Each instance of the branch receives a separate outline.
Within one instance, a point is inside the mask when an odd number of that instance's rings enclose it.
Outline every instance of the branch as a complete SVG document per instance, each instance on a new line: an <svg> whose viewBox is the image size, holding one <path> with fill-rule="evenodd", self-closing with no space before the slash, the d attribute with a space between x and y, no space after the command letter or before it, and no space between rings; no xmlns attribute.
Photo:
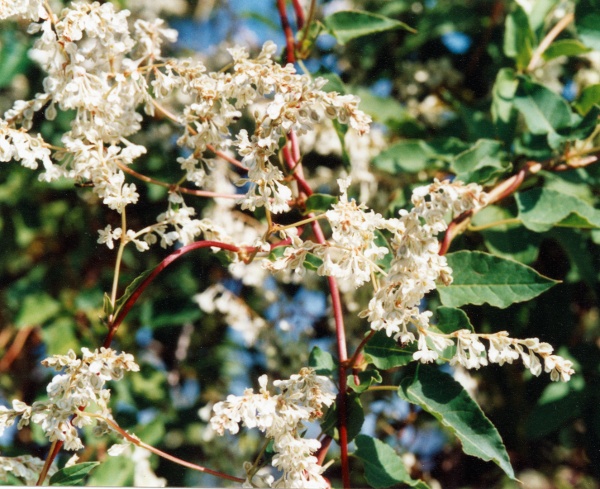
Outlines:
<svg viewBox="0 0 600 489"><path fill-rule="evenodd" d="M295 63L295 48L294 35L292 31L286 11L285 0L277 0L277 5L281 21L281 25L285 36L286 42L286 53L287 63Z"/></svg>
<svg viewBox="0 0 600 489"><path fill-rule="evenodd" d="M193 250L210 247L214 247L229 251L236 253L243 253L247 254L252 253L255 249L243 249L230 244L213 241L198 241L182 247L169 255L153 269L151 273L143 280L135 291L128 299L119 312L117 316L113 318L109 326L109 331L104 341L103 346L109 348L119 326L148 285L169 265L182 256Z"/></svg>

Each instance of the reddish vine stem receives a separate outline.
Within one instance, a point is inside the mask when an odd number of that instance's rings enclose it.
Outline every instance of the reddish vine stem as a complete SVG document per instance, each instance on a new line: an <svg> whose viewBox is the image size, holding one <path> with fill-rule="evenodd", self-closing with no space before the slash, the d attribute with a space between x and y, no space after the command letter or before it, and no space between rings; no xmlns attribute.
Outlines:
<svg viewBox="0 0 600 489"><path fill-rule="evenodd" d="M119 326L148 285L168 266L182 256L193 250L210 247L215 247L234 252L249 251L230 244L213 241L198 241L182 247L169 255L158 265L152 271L140 284L135 291L127 300L116 316L110 323L109 330L103 345L106 349L110 346Z"/></svg>
<svg viewBox="0 0 600 489"><path fill-rule="evenodd" d="M301 4L299 0L292 0L293 7L295 12L297 30L299 31L304 27L305 23L305 18L304 11Z"/></svg>
<svg viewBox="0 0 600 489"><path fill-rule="evenodd" d="M327 279L331 297L335 323L339 365L338 427L342 472L343 487L350 488L350 480L348 456L348 446L347 415L346 396L347 386L346 371L348 367L348 361L343 311L339 289L334 277L329 276ZM295 170L294 177L306 195L311 196L313 192L311 187L304 179L304 175L301 167L296 168L300 159L296 136L291 130L289 137L292 147L291 152L288 146L284 147L283 156L288 167ZM316 241L320 244L326 244L326 239L318 221L313 221L311 225ZM314 213L309 213L308 218L314 217ZM324 459L325 452L321 455Z"/></svg>
<svg viewBox="0 0 600 489"><path fill-rule="evenodd" d="M200 197L218 198L237 199L240 197L234 194L223 194L215 192L187 188L176 184L172 184L160 181L144 175L121 163L117 163L118 167L123 171L142 181L160 186L166 188L170 191L178 191L183 193Z"/></svg>
<svg viewBox="0 0 600 489"><path fill-rule="evenodd" d="M103 344L103 348L109 348L116 333L119 326L147 286L169 265L182 256L193 250L210 247L214 247L238 253L243 252L246 254L252 253L253 249L243 249L234 245L213 241L198 241L182 247L169 255L158 265L153 270L141 283L135 291L128 299L110 325L109 330ZM48 470L60 451L63 445L63 441L57 441L53 449L48 455L41 473L36 485L42 485L46 477ZM241 479L214 471L210 469L205 469L205 471L234 481L241 481ZM157 453L159 452L169 459L174 460L174 458L165 453L155 449Z"/></svg>
<svg viewBox="0 0 600 489"><path fill-rule="evenodd" d="M319 465L323 465L324 460L328 450L332 441L332 437L328 435L327 435L322 439L321 444L321 446L315 455L316 455L318 462Z"/></svg>
<svg viewBox="0 0 600 489"><path fill-rule="evenodd" d="M295 63L295 46L294 35L290 25L286 10L285 0L277 0L277 5L281 22L282 29L284 33L286 41L286 50L287 52L286 57L288 63Z"/></svg>
<svg viewBox="0 0 600 489"><path fill-rule="evenodd" d="M530 161L519 172L505 180L492 189L488 194L488 201L486 205L489 205L503 199L516 191L521 185L527 176L539 172L543 167L542 163ZM462 213L451 221L440 245L439 255L445 255L448 251L453 240L456 236L462 232L478 209Z"/></svg>

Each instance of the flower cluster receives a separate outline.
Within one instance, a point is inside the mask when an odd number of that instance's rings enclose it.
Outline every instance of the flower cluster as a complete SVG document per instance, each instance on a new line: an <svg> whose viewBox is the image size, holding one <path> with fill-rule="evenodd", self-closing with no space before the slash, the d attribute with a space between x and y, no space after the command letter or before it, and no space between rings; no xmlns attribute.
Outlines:
<svg viewBox="0 0 600 489"><path fill-rule="evenodd" d="M393 255L389 270L365 310L360 313L360 317L366 317L375 331L384 330L388 336L392 336L404 343L411 343L416 339L409 326L414 325L418 330L427 328L431 312L421 311L420 304L425 295L436 288L436 282L440 281L446 285L452 283L451 271L444 256L439 256L439 243L436 236L447 228L446 218L449 213L459 214L485 204L485 194L479 186L474 184L465 185L460 182L436 181L430 185L415 189L412 198L413 207L410 211L402 210L396 224L391 244Z"/></svg>
<svg viewBox="0 0 600 489"><path fill-rule="evenodd" d="M376 262L386 255L389 251L387 247L378 245L376 241L376 231L385 229L391 231L397 226L397 220L384 218L379 214L372 211L366 211L366 207L348 199L347 190L350 185L350 178L338 179L341 192L340 200L325 214L332 228L332 235L330 240L324 244L318 244L311 241L301 241L294 233L288 233L292 239L292 246L286 248L282 256L271 262L266 260L263 266L274 271L290 269L301 275L304 271L303 264L309 252L321 259L322 263L317 270L319 275L336 277L343 280L346 285L351 284L356 288L371 280L374 273L381 272Z"/></svg>
<svg viewBox="0 0 600 489"><path fill-rule="evenodd" d="M30 406L18 400L12 401L12 410L0 405L0 434L20 417L18 424L19 430L31 422L39 424L50 441L62 441L66 450L80 450L83 446L76 429L92 424L93 420L86 415L85 409L93 404L98 415L108 419L112 418L108 404L110 397L110 390L104 388L106 381L121 379L125 371L138 371L140 367L135 363L132 355L125 353L118 354L112 349L102 348L93 352L86 348L82 348L82 359L77 358L72 349L65 355L55 355L42 361L43 365L64 372L55 376L47 387L48 400L35 402ZM105 427L98 425L99 431L104 431Z"/></svg>
<svg viewBox="0 0 600 489"><path fill-rule="evenodd" d="M11 457L0 457L0 480L4 483L9 480L8 473L10 473L21 480L26 486L32 486L37 483L40 473L44 465L44 461L36 457L29 455L21 455L23 456ZM52 466L47 473L51 476L57 471L56 467Z"/></svg>
<svg viewBox="0 0 600 489"><path fill-rule="evenodd" d="M94 191L108 207L122 214L127 206L138 202L139 195L135 184L126 182L125 172L132 163L146 153L146 147L126 140L140 130L143 117L140 108L152 116L157 107L184 128L178 144L186 149L186 155L176 159L187 180L196 186L207 188L216 160L213 151L236 151L243 160L238 165L248 173L234 176L236 184L246 184L245 193L237 199L243 210L264 207L274 213L288 211L293 194L277 158L281 143L291 131L301 135L315 129L315 125L331 118L348 125L358 134L368 132L370 118L357 108L358 97L323 91L326 80L296 73L292 64L282 66L273 60L277 47L268 41L257 57L252 59L244 48L229 49L234 63L230 72L209 72L199 61L171 59L162 57L162 44L176 40L176 32L165 27L161 19L128 21L129 11L117 11L112 3L74 2L58 15L44 9L44 3L31 1L5 15L28 16L35 21L28 27L31 34L40 34L30 55L47 74L43 83L44 91L30 101L17 101L0 122L0 161L15 159L31 169L41 160L46 171L40 178L50 181L62 177L92 184ZM123 242L133 241L141 252L157 241L166 247L178 242L187 243L218 224L196 218L194 209L185 205L180 195L177 202L170 200L169 209L158 216L157 223L138 231L126 230L101 233L99 242L112 246L112 241L123 235ZM50 159L50 150L40 137L30 136L16 128L19 123L23 129L31 128L34 114L45 108L46 119L55 119L58 110L74 112L71 129L62 136L62 146ZM252 119L254 133L242 129L233 134L232 128L244 113ZM174 114L158 103L176 105Z"/></svg>
<svg viewBox="0 0 600 489"><path fill-rule="evenodd" d="M324 488L329 486L321 474L323 470L313 453L321 447L319 440L302 438L303 423L322 417L322 406L330 406L335 398L334 387L330 380L325 377L316 375L312 369L304 368L298 374L292 375L289 380L274 381L273 385L280 390L280 394L272 395L267 389L268 376L264 375L259 378L260 390L257 394L251 389L247 389L242 396L228 396L226 401L217 403L213 408L214 414L210 420L212 428L218 433L222 435L226 430L233 434L238 433L240 423L249 428L256 427L273 440L274 456L271 465L283 472L282 477L273 483L271 487L307 487ZM252 471L248 470L248 475L251 483Z"/></svg>
<svg viewBox="0 0 600 489"><path fill-rule="evenodd" d="M493 334L477 334L465 329L459 330L449 334L442 334L431 329L427 330L422 329L419 336L417 352L413 354L414 359L426 363L435 361L442 355L445 348L456 345L456 351L450 360L451 365L460 365L468 369L478 369L491 363L502 365L521 359L526 368L535 376L539 376L542 371L549 373L552 381L568 381L573 373L573 362L557 355L553 355L553 348L549 343L541 342L537 338L519 339L510 338L508 332L504 331ZM482 339L487 340L489 345L487 351Z"/></svg>

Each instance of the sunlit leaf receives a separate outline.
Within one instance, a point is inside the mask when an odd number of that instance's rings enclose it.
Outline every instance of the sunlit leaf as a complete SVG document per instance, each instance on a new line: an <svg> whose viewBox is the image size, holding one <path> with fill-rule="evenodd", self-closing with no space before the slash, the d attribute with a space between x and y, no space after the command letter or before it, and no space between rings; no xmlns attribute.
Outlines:
<svg viewBox="0 0 600 489"><path fill-rule="evenodd" d="M581 228L587 229L600 228L600 211L576 197L546 188L535 188L524 192L517 193L516 198L519 211L519 217L526 227L537 232L544 232L555 226Z"/></svg>
<svg viewBox="0 0 600 489"><path fill-rule="evenodd" d="M504 52L508 57L515 59L517 68L521 70L525 68L529 62L533 51L534 39L534 35L529 24L529 20L525 12L518 4L507 16L505 21Z"/></svg>
<svg viewBox="0 0 600 489"><path fill-rule="evenodd" d="M584 88L577 99L573 104L579 113L583 115L587 114L592 108L595 105L600 104L600 84L594 84Z"/></svg>
<svg viewBox="0 0 600 489"><path fill-rule="evenodd" d="M511 168L511 164L507 159L502 143L492 140L480 139L468 149L457 156L452 163L452 168L456 173L458 179L465 182L473 182L482 183L494 178L505 173Z"/></svg>
<svg viewBox="0 0 600 489"><path fill-rule="evenodd" d="M520 111L524 118L530 131L534 134L546 134L551 133L569 126L572 120L572 114L568 104L562 97L544 86L534 82L525 77L520 77L518 86L514 101L516 107Z"/></svg>
<svg viewBox="0 0 600 489"><path fill-rule="evenodd" d="M600 0L581 0L576 4L575 15L575 24L577 31L579 37L585 45L595 50L600 50Z"/></svg>
<svg viewBox="0 0 600 489"><path fill-rule="evenodd" d="M564 39L552 43L543 54L544 59L548 61L561 56L577 56L591 51L591 49L587 47L579 41L572 39Z"/></svg>
<svg viewBox="0 0 600 489"><path fill-rule="evenodd" d="M49 481L49 484L55 486L69 486L84 485L83 482L89 473L101 463L98 462L85 462L66 467L53 474Z"/></svg>
<svg viewBox="0 0 600 489"><path fill-rule="evenodd" d="M371 338L365 347L364 352L367 361L374 364L378 368L386 370L395 367L405 365L412 361L412 356L416 349L415 345L402 346L396 341L386 335L384 331L379 331Z"/></svg>
<svg viewBox="0 0 600 489"><path fill-rule="evenodd" d="M322 375L331 376L335 374L337 370L336 362L332 355L318 347L314 347L311 351L309 357L308 363L310 367L314 369L316 374Z"/></svg>
<svg viewBox="0 0 600 489"><path fill-rule="evenodd" d="M465 304L473 304L480 305L486 303L499 308L505 308L517 302L521 302L534 298L559 282L541 275L533 269L520 263L477 251L460 251L447 255L448 263L453 270L453 283L447 286L439 285L438 289L442 304L451 307L458 307Z"/></svg>
<svg viewBox="0 0 600 489"><path fill-rule="evenodd" d="M335 196L324 194L316 193L311 195L307 198L305 203L306 207L306 213L309 213L317 211L321 212L325 211L330 210L332 205L338 201L338 198Z"/></svg>
<svg viewBox="0 0 600 489"><path fill-rule="evenodd" d="M357 11L338 11L327 17L323 21L326 26L330 31L338 40L342 44L356 38L389 30L400 29L415 32L413 28L402 22L380 15L375 14L368 12L355 10Z"/></svg>

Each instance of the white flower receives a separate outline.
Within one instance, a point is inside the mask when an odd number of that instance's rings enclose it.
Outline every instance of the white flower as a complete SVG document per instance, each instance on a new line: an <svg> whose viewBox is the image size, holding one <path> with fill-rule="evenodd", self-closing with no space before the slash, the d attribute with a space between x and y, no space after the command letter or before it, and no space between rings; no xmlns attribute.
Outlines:
<svg viewBox="0 0 600 489"><path fill-rule="evenodd" d="M221 435L226 430L234 434L238 432L240 423L249 428L255 427L264 432L268 438L272 438L275 454L271 464L283 472L282 477L273 483L273 487L313 487L324 488L329 486L321 474L323 469L312 454L319 450L320 444L318 440L302 438L299 434L302 430L304 422L320 417L322 413L321 408L332 404L335 398L334 386L329 379L315 374L312 369L304 368L298 374L291 376L289 380L274 381L274 385L280 389L281 394L273 395L267 390L267 378L264 374L259 380L260 390L257 394L251 389L247 389L242 396L228 396L226 401L215 404L213 408L214 414L210 421L213 429Z"/></svg>
<svg viewBox="0 0 600 489"><path fill-rule="evenodd" d="M13 16L34 21L47 17L46 11L43 5L43 0L0 0L0 19L6 19Z"/></svg>
<svg viewBox="0 0 600 489"><path fill-rule="evenodd" d="M28 486L32 486L36 484L45 462L39 458L28 455L23 455L16 457L0 457L0 481L8 481L8 473L10 472L16 477L23 481L24 484ZM48 471L48 475L51 476L58 470L53 464Z"/></svg>
<svg viewBox="0 0 600 489"><path fill-rule="evenodd" d="M414 206L411 211L401 210L399 219L387 221L387 228L395 233L391 243L394 253L390 268L368 306L359 316L367 318L371 323L371 328L375 330L385 330L388 335L397 339L407 334L410 325L419 325L426 329L429 322L427 316L419 312L418 308L424 296L436 287L436 282L440 281L447 285L451 283L451 271L447 264L445 257L438 254L439 244L435 236L446 229L447 225L445 219L447 213L452 210L461 212L478 207L485 201L485 195L479 186L473 184L465 185L460 182L440 182L436 180L433 184L415 189L412 198Z"/></svg>
<svg viewBox="0 0 600 489"><path fill-rule="evenodd" d="M124 353L118 354L111 349L102 348L93 352L86 348L82 348L82 358L78 359L71 349L67 355L55 355L42 361L42 365L63 371L63 373L55 376L47 387L48 401L35 401L30 407L20 401L13 401L13 410L0 407L0 429L12 425L17 417L21 416L19 428L31 422L39 424L50 441L62 441L66 450L80 450L83 446L76 429L91 424L92 420L85 415L85 408L91 403L95 404L97 412L106 419L111 417L108 405L110 398L110 391L103 388L107 380L120 380L124 371L138 371L140 367L135 363L132 355Z"/></svg>
<svg viewBox="0 0 600 489"><path fill-rule="evenodd" d="M100 245L105 243L109 249L113 249L114 245L113 240L119 240L122 234L122 228L116 228L113 232L111 225L107 225L104 230L98 230L99 236L97 241Z"/></svg>

